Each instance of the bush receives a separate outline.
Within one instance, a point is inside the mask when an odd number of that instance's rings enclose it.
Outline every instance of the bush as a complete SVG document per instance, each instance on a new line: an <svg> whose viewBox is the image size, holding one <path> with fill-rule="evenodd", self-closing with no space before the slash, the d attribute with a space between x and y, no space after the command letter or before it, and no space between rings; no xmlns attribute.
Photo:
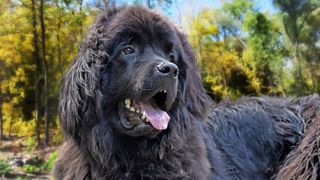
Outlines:
<svg viewBox="0 0 320 180"><path fill-rule="evenodd" d="M36 141L33 137L29 137L24 144L24 151L30 152L36 150L37 146L37 142Z"/></svg>
<svg viewBox="0 0 320 180"><path fill-rule="evenodd" d="M54 151L49 157L47 161L43 162L44 161L37 159L39 158L32 159L34 160L27 162L29 163L23 166L23 171L27 173L35 174L46 173L50 172L54 165L56 159L58 155L58 152L56 151Z"/></svg>
<svg viewBox="0 0 320 180"><path fill-rule="evenodd" d="M49 156L49 159L44 163L43 164L41 168L44 172L50 172L54 165L56 159L58 155L58 153L59 152L55 151Z"/></svg>
<svg viewBox="0 0 320 180"><path fill-rule="evenodd" d="M38 167L34 165L27 164L23 166L23 171L27 173L37 174L41 172L41 168Z"/></svg>
<svg viewBox="0 0 320 180"><path fill-rule="evenodd" d="M64 137L62 132L61 129L56 129L51 131L53 131L53 133L51 137L51 145L61 145L64 140Z"/></svg>
<svg viewBox="0 0 320 180"><path fill-rule="evenodd" d="M12 171L11 165L7 164L4 160L0 160L0 176L2 176Z"/></svg>

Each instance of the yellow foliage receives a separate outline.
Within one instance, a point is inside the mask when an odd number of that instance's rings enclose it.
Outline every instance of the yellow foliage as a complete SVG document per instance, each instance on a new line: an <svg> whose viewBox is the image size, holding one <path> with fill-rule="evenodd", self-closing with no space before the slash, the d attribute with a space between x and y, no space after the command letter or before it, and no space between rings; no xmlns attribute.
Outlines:
<svg viewBox="0 0 320 180"><path fill-rule="evenodd" d="M237 51L233 49L229 49L223 41L215 40L211 38L219 34L218 26L214 20L214 11L207 9L200 12L193 20L190 26L189 37L191 44L195 48L198 59L203 71L203 79L206 84L210 86L210 89L214 95L221 99L228 97L236 98L237 97L244 93L258 94L260 90L260 82L256 75L255 70L251 68L251 65L247 65L244 61L242 57L240 57ZM238 82L237 76L242 77L241 82ZM241 92L238 88L243 90ZM248 57L251 54L247 54Z"/></svg>
<svg viewBox="0 0 320 180"><path fill-rule="evenodd" d="M10 130L11 131L11 135L24 136L30 136L34 134L35 122L35 120L26 121L22 119L21 113L22 115L21 108L16 108L15 104L17 100L17 98L15 98L9 103L3 103L3 107L4 129L4 133L5 135L9 135Z"/></svg>

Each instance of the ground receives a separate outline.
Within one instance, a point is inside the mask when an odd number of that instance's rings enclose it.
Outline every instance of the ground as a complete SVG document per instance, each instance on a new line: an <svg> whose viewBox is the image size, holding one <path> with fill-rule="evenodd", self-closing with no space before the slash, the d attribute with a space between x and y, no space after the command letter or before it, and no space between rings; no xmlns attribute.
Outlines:
<svg viewBox="0 0 320 180"><path fill-rule="evenodd" d="M36 147L34 142L32 139L24 137L13 137L9 138L4 138L4 140L0 141L0 180L3 179L50 179L50 171L56 156L55 157L57 147L52 147L44 148L40 149Z"/></svg>

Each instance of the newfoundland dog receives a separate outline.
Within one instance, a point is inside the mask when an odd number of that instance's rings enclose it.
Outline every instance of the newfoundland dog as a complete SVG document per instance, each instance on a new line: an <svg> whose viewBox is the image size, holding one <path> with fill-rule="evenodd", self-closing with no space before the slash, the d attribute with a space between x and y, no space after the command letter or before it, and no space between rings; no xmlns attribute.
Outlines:
<svg viewBox="0 0 320 180"><path fill-rule="evenodd" d="M194 52L184 35L164 17L141 7L109 8L97 21L90 31L64 78L60 95L60 119L65 138L65 142L60 151L53 173L56 179L191 179L199 180L216 179L266 179L279 177L288 179L301 176L306 169L300 168L298 174L290 173L297 163L296 157L306 157L297 147L304 136L304 132L308 125L317 122L320 105L320 99L317 95L298 99L254 98L243 98L235 102L225 102L215 105L206 94L202 86ZM308 156L305 160L305 166L310 172L315 170L311 166L315 156ZM309 150L314 153L318 145L313 149ZM293 153L285 160L289 152ZM319 132L312 132L311 136Z"/></svg>

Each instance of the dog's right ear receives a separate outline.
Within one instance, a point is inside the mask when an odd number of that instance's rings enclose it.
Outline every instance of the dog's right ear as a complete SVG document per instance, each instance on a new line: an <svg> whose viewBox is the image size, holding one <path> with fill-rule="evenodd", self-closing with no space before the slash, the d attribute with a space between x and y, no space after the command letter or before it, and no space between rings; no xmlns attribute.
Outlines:
<svg viewBox="0 0 320 180"><path fill-rule="evenodd" d="M183 50L183 57L185 65L186 86L184 91L185 93L185 103L188 109L191 113L194 116L200 119L206 119L209 112L212 107L212 102L210 98L206 93L204 88L202 85L202 81L200 75L200 69L198 68L195 53L192 47L188 41L186 35L180 33L177 29L177 33L181 43Z"/></svg>
<svg viewBox="0 0 320 180"><path fill-rule="evenodd" d="M59 106L59 113L61 126L66 137L73 136L81 131L86 129L99 120L100 111L99 113L101 96L100 87L100 76L103 69L109 61L109 58L107 52L107 47L109 43L109 37L106 30L109 22L120 9L111 8L100 16L95 24L91 29L86 40L82 45L78 53L74 59L69 69L62 80L62 86L60 91Z"/></svg>

